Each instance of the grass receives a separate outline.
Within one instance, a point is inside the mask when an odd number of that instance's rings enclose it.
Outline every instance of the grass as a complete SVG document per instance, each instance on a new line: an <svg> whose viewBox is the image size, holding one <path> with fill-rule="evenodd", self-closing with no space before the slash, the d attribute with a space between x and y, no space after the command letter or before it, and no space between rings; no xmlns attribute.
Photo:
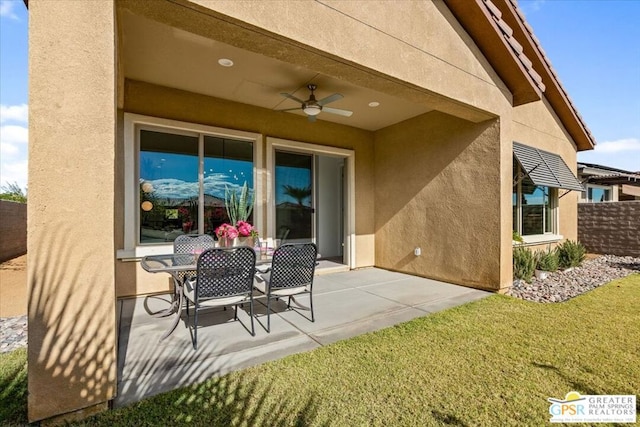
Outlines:
<svg viewBox="0 0 640 427"><path fill-rule="evenodd" d="M640 276L636 273L561 304L530 303L499 295L359 337L210 380L202 384L180 389L151 398L128 407L104 413L84 421L81 425L168 425L182 423L201 425L422 425L489 425L514 426L547 424L549 419L547 397L563 398L567 392L574 390L584 394L637 394L640 386ZM18 404L1 412L9 422L24 420L26 379L24 374L25 352L0 357L1 384L8 382L6 375L12 376ZM0 406L4 409L6 397L4 393Z"/></svg>
<svg viewBox="0 0 640 427"><path fill-rule="evenodd" d="M4 426L19 425L25 425L27 421L26 407L27 395L27 363L26 365L27 354L26 349L20 349L9 353L0 354L0 425Z"/></svg>

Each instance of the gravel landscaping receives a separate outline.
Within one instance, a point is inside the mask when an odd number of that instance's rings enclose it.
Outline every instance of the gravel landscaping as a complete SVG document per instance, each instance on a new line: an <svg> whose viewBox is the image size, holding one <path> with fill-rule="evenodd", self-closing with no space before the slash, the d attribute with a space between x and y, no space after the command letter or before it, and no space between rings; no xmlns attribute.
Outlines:
<svg viewBox="0 0 640 427"><path fill-rule="evenodd" d="M640 273L640 258L608 255L602 255L592 259L584 261L581 266L568 270L550 273L546 279L542 280L536 278L530 283L520 280L515 280L511 289L505 293L510 296L530 301L547 303L562 302L601 286L613 280L625 277L634 273Z"/></svg>

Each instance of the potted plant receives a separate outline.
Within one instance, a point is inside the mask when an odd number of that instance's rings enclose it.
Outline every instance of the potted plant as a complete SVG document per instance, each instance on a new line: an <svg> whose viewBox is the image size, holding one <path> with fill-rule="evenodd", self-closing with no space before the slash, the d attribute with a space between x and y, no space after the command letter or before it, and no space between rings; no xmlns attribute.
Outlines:
<svg viewBox="0 0 640 427"><path fill-rule="evenodd" d="M227 223L224 223L218 227L215 231L216 236L218 237L219 245L221 247L229 247L234 246L234 242L238 235L238 230L233 226Z"/></svg>
<svg viewBox="0 0 640 427"><path fill-rule="evenodd" d="M557 271L558 267L559 261L557 253L553 251L548 250L546 251L536 251L535 257L536 261L536 267L535 274L536 278L543 280L547 278L549 272L553 272Z"/></svg>
<svg viewBox="0 0 640 427"><path fill-rule="evenodd" d="M255 246L255 238L258 237L258 233L256 229L248 222L240 220L236 223L236 228L238 232L238 244L253 247Z"/></svg>

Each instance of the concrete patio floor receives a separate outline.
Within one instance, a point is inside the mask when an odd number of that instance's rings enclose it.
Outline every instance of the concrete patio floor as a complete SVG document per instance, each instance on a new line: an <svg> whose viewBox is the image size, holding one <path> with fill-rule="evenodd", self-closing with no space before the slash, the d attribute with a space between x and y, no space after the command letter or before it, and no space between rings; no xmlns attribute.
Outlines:
<svg viewBox="0 0 640 427"><path fill-rule="evenodd" d="M203 381L209 378L297 353L311 350L337 341L380 329L482 298L492 293L375 268L319 275L314 278L314 308L316 321L312 323L297 312L286 309L283 301L273 304L275 313L271 317L271 334L267 333L260 322L266 326L266 310L258 301L254 302L256 335L252 337L248 331L250 324L247 305L238 311L239 321L233 321L233 309L216 308L199 313L198 350L193 350L190 332L185 323L185 313L174 333L160 343L159 338L171 323L171 318L152 318L144 305L152 312L168 307L168 296L144 297L119 300L118 395L114 402L116 407L126 405L156 394ZM300 304L308 305L308 297L300 296Z"/></svg>

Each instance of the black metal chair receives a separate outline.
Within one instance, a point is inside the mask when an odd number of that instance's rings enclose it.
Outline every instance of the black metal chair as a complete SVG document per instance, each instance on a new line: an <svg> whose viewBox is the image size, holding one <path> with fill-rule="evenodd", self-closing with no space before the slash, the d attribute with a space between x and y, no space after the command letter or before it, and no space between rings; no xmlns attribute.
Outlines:
<svg viewBox="0 0 640 427"><path fill-rule="evenodd" d="M270 332L270 322L271 300L288 297L287 309L291 309L292 300L301 308L307 309L296 302L294 295L309 294L311 318L302 315L312 322L315 322L312 293L317 254L317 246L312 243L301 243L299 244L285 244L276 249L273 255L271 266L264 270L257 270L254 288L265 295L267 300L267 332Z"/></svg>
<svg viewBox="0 0 640 427"><path fill-rule="evenodd" d="M191 235L185 234L177 237L174 241L173 245L175 254L193 254L197 252L201 252L215 247L215 241L213 237L209 235ZM181 286L187 278L191 278L195 277L195 272L179 272L177 275L177 279L181 283L174 283L178 286Z"/></svg>
<svg viewBox="0 0 640 427"><path fill-rule="evenodd" d="M238 305L248 302L250 307L251 328L250 333L255 337L252 288L255 272L256 254L252 247L237 247L233 248L215 248L204 251L198 258L196 278L187 279L184 286L184 293L187 311L187 324L190 324L189 306L191 302L194 306L194 318L193 341L194 349L197 349L197 336L198 312L204 308L235 305L234 319L238 320L237 312Z"/></svg>

